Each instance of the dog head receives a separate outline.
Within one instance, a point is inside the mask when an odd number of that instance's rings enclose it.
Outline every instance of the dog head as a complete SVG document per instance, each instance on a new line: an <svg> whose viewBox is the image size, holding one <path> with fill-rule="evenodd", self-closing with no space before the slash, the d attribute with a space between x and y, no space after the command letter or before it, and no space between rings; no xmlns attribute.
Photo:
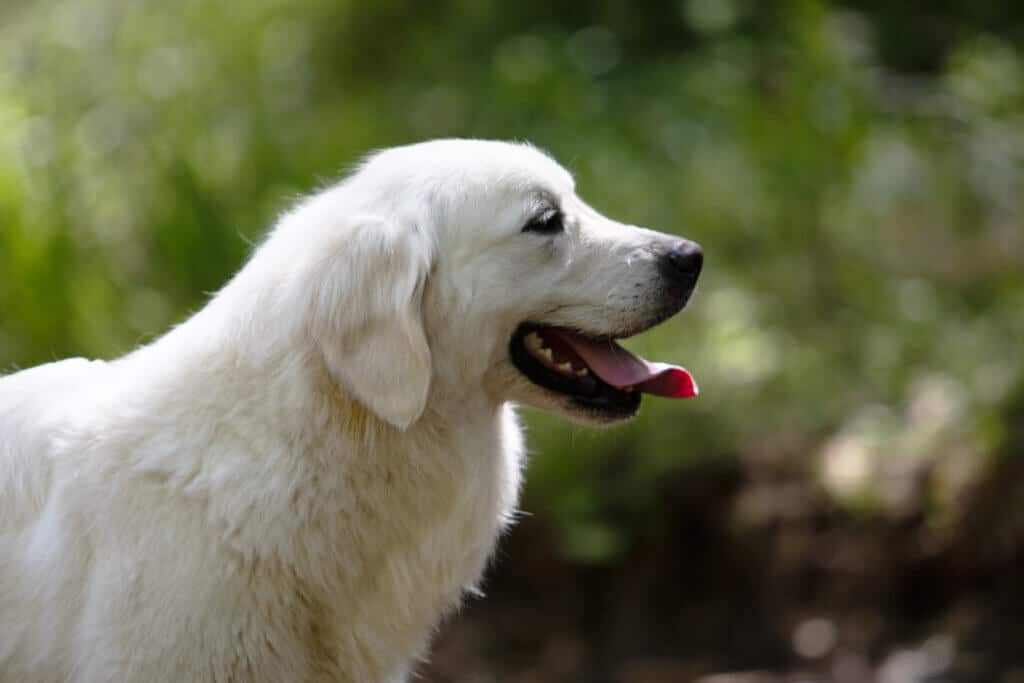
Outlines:
<svg viewBox="0 0 1024 683"><path fill-rule="evenodd" d="M470 140L442 140L387 150L373 155L347 180L306 202L285 221L296 245L292 253L313 254L319 266L310 318L313 335L336 382L378 416L402 430L416 421L430 401L476 394L499 401L515 400L588 424L603 424L629 418L637 413L641 392L684 397L697 393L691 377L683 369L648 362L627 353L614 341L644 331L682 310L691 295L702 267L702 252L694 242L609 220L576 196L572 177L549 157L529 145Z"/></svg>

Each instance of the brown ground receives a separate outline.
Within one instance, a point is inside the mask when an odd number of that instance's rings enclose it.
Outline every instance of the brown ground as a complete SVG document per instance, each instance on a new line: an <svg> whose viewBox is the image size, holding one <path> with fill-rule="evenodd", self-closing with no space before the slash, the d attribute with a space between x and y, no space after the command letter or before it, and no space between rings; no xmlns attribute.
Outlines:
<svg viewBox="0 0 1024 683"><path fill-rule="evenodd" d="M584 567L559 560L551 534L536 517L527 517L505 540L488 581L486 598L473 601L444 628L421 679L432 683L660 683L694 681L702 683L1024 683L1024 515L1014 515L1024 480L1024 458L1004 458L963 503L963 512L951 529L938 533L918 510L892 520L858 515L836 508L798 475L723 465L692 470L666 489L664 530L636 543L614 567ZM757 506L757 524L737 524L739 510Z"/></svg>

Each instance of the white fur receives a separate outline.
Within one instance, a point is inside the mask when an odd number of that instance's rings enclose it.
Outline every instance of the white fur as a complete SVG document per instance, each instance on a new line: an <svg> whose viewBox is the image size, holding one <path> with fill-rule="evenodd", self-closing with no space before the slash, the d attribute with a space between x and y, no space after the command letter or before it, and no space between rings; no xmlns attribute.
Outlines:
<svg viewBox="0 0 1024 683"><path fill-rule="evenodd" d="M521 400L584 422L596 420L528 381L508 363L508 340L519 323L529 320L615 334L641 328L659 315L653 250L665 236L611 222L581 202L566 171L532 147L493 142L449 140L390 150L371 157L352 177L303 202L283 218L241 272L198 314L155 342L111 363L66 360L0 378L0 682L403 681L441 617L479 577L516 504L523 456L522 437L508 400ZM566 234L550 237L520 231L539 201L559 202L566 217Z"/></svg>

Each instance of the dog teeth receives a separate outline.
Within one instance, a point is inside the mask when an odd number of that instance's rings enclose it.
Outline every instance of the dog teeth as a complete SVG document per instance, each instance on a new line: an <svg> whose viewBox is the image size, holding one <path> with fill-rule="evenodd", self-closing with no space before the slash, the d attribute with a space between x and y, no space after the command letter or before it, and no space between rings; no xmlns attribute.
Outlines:
<svg viewBox="0 0 1024 683"><path fill-rule="evenodd" d="M524 345L531 355L540 360L551 369L568 376L586 377L590 374L589 369L585 367L577 370L570 361L559 363L555 361L554 354L552 349L544 346L544 341L540 334L534 331L526 335L524 339Z"/></svg>
<svg viewBox="0 0 1024 683"><path fill-rule="evenodd" d="M524 339L524 344L526 348L531 354L540 359L553 364L553 354L552 350L543 346L543 338L536 332L530 332Z"/></svg>

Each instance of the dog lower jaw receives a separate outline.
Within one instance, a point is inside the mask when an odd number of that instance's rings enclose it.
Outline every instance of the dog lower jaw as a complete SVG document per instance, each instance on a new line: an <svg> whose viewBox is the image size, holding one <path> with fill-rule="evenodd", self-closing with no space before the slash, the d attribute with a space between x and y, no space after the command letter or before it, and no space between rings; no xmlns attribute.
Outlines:
<svg viewBox="0 0 1024 683"><path fill-rule="evenodd" d="M573 397L558 394L534 385L535 389L529 396L520 396L512 399L519 403L544 412L567 420L577 425L592 428L606 428L625 423L637 416L640 404L638 395L634 407L628 411L619 409L612 411L584 404Z"/></svg>
<svg viewBox="0 0 1024 683"><path fill-rule="evenodd" d="M545 413L565 419L577 425L594 428L603 428L621 424L635 417L639 411L640 397L639 393L633 394L635 402L629 410L607 411L598 406L592 406L577 401L574 397L546 389L529 380L509 359L504 359L491 368L485 375L484 386L487 393L497 402L511 401Z"/></svg>

